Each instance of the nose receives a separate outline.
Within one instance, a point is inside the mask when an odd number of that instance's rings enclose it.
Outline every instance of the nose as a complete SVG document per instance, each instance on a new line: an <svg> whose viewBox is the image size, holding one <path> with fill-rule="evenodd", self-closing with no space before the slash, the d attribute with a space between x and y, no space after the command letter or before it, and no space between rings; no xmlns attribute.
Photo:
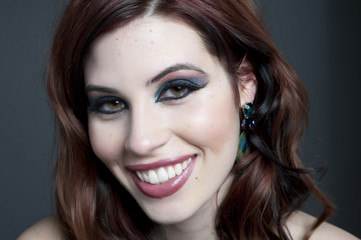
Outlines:
<svg viewBox="0 0 361 240"><path fill-rule="evenodd" d="M147 107L143 106L137 109L131 109L130 113L129 126L127 137L125 141L125 148L128 153L134 154L138 156L148 156L152 154L155 150L160 148L168 142L170 135L170 133L166 126L163 115L154 109L156 107Z"/></svg>

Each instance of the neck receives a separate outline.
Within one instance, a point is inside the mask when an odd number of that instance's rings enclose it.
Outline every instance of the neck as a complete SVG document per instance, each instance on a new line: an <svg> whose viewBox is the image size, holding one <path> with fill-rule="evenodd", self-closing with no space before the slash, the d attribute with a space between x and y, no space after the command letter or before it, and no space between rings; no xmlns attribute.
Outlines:
<svg viewBox="0 0 361 240"><path fill-rule="evenodd" d="M214 229L214 223L216 211L215 206L207 206L202 207L195 216L193 216L185 221L181 223L174 224L168 225L163 225L164 234L167 240L179 240L183 239L196 240L216 240L217 238Z"/></svg>

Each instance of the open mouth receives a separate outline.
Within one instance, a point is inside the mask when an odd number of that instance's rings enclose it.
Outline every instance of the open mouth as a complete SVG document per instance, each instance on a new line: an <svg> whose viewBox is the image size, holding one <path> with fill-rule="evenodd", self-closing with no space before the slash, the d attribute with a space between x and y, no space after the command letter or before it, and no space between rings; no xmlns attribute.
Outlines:
<svg viewBox="0 0 361 240"><path fill-rule="evenodd" d="M150 197L155 198L161 198L169 196L173 194L179 190L186 182L190 176L194 168L197 155L186 155L188 156L183 156L176 159L168 160L163 160L156 162L148 164L142 164L134 166L128 166L129 171L130 169L132 179L141 192Z"/></svg>
<svg viewBox="0 0 361 240"><path fill-rule="evenodd" d="M194 157L189 157L188 159L183 161L183 162L168 166L150 170L146 171L135 171L136 174L141 181L146 182L152 184L159 184L164 183L177 176L181 175L182 173L188 166L191 162Z"/></svg>

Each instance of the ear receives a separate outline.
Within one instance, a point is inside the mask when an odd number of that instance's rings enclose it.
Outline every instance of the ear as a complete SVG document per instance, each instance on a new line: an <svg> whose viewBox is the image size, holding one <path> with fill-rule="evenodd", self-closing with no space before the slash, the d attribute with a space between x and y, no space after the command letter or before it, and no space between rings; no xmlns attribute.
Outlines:
<svg viewBox="0 0 361 240"><path fill-rule="evenodd" d="M238 88L239 94L240 100L239 98L240 107L247 103L255 101L254 100L254 99L257 89L257 81L253 66L252 64L247 57L247 53L243 59L240 65L237 73L238 81Z"/></svg>

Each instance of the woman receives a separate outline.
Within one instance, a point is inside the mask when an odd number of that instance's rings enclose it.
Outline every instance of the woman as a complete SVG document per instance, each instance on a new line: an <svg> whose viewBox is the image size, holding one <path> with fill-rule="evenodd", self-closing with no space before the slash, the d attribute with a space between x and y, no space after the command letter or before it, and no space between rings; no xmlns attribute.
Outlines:
<svg viewBox="0 0 361 240"><path fill-rule="evenodd" d="M296 151L306 125L308 106L304 88L294 71L281 55L269 37L251 0L205 1L126 0L110 1L74 1L69 3L55 35L49 68L48 90L59 124L58 158L55 175L58 216L46 219L28 230L20 239L357 239L349 234L324 222L332 212L333 206L317 188L302 165ZM317 219L298 211L310 192L319 198L325 209Z"/></svg>

